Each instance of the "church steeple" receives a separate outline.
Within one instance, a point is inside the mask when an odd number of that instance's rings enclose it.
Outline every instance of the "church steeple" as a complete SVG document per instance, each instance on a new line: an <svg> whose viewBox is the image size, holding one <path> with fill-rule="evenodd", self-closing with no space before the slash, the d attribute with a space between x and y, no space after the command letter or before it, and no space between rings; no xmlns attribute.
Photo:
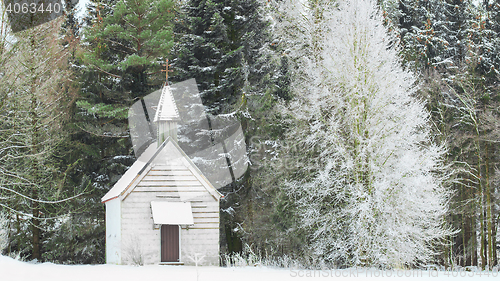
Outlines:
<svg viewBox="0 0 500 281"><path fill-rule="evenodd" d="M158 130L157 137L157 145L160 146L165 140L168 137L177 142L177 122L180 121L180 116L169 86L165 85L162 90L155 116L154 121L157 125Z"/></svg>

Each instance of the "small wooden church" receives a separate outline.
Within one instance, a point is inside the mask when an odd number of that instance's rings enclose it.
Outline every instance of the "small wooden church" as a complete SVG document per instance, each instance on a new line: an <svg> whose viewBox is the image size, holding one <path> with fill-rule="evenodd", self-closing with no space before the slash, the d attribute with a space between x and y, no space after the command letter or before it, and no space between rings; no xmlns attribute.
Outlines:
<svg viewBox="0 0 500 281"><path fill-rule="evenodd" d="M165 86L162 91L154 120L158 127L157 143L150 145L146 150L102 199L106 209L106 263L111 264L130 264L134 263L155 264L163 264L210 265L219 265L219 201L222 196L212 185L177 144L177 123L179 119L179 113L169 86Z"/></svg>

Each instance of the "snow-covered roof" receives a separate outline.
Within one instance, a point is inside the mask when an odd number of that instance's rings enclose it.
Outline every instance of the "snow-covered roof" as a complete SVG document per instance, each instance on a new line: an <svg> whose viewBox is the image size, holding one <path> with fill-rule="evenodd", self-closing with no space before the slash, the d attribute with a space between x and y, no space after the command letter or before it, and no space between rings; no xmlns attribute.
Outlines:
<svg viewBox="0 0 500 281"><path fill-rule="evenodd" d="M180 119L179 113L169 86L164 86L162 91L156 112L154 122L163 121L179 121Z"/></svg>
<svg viewBox="0 0 500 281"><path fill-rule="evenodd" d="M162 165L162 163L175 162L175 165L179 165L183 166L193 174L194 176L211 195L218 200L222 196L212 184L208 180L191 160L178 145L178 144L169 137L156 149L156 143L150 145L147 149L131 167L126 172L114 186L108 192L101 200L104 203L110 200L117 198L125 199L154 165Z"/></svg>
<svg viewBox="0 0 500 281"><path fill-rule="evenodd" d="M126 172L115 184L106 194L101 200L103 203L110 200L118 197L122 193L123 189L127 187L136 178L139 173L146 165L155 153L157 144L153 142L143 153Z"/></svg>
<svg viewBox="0 0 500 281"><path fill-rule="evenodd" d="M152 201L151 206L154 224L173 225L194 225L194 220L190 202L176 202L156 201Z"/></svg>

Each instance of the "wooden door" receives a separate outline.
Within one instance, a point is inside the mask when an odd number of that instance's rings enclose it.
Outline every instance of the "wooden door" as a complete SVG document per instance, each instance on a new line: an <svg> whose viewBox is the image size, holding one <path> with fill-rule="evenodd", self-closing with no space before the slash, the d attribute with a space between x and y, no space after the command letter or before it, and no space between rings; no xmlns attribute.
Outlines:
<svg viewBox="0 0 500 281"><path fill-rule="evenodd" d="M179 262L179 225L161 225L161 262Z"/></svg>

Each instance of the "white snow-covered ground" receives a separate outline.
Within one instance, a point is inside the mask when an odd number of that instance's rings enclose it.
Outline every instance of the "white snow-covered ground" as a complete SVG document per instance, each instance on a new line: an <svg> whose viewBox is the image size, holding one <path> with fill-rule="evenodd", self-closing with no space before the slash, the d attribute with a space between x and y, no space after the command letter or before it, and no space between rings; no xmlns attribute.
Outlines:
<svg viewBox="0 0 500 281"><path fill-rule="evenodd" d="M358 269L312 271L283 269L263 267L232 267L228 268L216 267L170 266L145 266L141 267L110 265L58 265L50 263L41 263L37 264L22 262L6 257L0 256L0 281L81 281L117 280L121 281L130 280L138 281L147 280L177 280L181 281L200 280L206 281L210 280L217 281L226 280L249 281L257 281L306 280L316 279L325 280L341 279L346 280L367 280L387 278L394 280L480 280L485 279L498 280L498 272L492 272L487 275L483 272L404 271L385 271Z"/></svg>

